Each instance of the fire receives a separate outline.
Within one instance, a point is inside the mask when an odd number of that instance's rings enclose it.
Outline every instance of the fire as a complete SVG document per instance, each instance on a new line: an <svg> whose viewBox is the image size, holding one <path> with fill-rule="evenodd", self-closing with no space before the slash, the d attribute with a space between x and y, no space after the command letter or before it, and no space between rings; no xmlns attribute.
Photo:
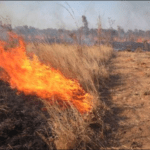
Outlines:
<svg viewBox="0 0 150 150"><path fill-rule="evenodd" d="M0 67L1 67L6 71L9 76L9 79L7 76L3 76L2 80L3 79L7 80L12 88L16 88L20 92L24 92L25 95L33 94L52 103L53 100L57 100L60 104L61 106L62 102L66 102L68 105L72 104L78 109L80 113L84 113L90 111L92 107L92 96L84 91L80 85L77 80L69 79L64 76L60 71L41 63L38 59L36 55L34 55L32 60L27 57L26 52L25 44L23 40L17 35L13 33L9 33L9 36L14 39L17 39L19 44L14 48L8 48L6 52L4 48L4 47L9 44L3 41L0 41Z"/></svg>
<svg viewBox="0 0 150 150"><path fill-rule="evenodd" d="M137 41L137 43L142 43L143 42L142 38L138 38Z"/></svg>

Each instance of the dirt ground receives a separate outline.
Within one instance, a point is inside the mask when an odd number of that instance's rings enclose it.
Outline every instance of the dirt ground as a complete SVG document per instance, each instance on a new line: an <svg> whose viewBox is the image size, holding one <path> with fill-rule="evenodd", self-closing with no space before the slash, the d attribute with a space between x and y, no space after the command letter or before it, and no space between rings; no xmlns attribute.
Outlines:
<svg viewBox="0 0 150 150"><path fill-rule="evenodd" d="M110 68L110 80L107 86L108 90L104 90L104 93L102 93L103 99L106 103L106 104L110 106L111 110L108 114L105 120L110 126L110 133L107 133L108 140L111 147L125 149L149 149L150 147L150 53L148 52L134 53L136 52L127 52L117 52L112 60Z"/></svg>

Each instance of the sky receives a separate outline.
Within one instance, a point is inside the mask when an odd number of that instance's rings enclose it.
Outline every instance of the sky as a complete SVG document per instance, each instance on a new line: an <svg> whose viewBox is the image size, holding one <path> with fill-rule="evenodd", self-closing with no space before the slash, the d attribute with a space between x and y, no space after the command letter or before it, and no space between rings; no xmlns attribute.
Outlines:
<svg viewBox="0 0 150 150"><path fill-rule="evenodd" d="M89 28L97 28L98 20L99 15L100 17L102 28L108 28L112 27L117 29L117 26L120 26L126 30L130 29L133 30L135 29L150 30L150 1L0 1L0 19L4 22L12 24L13 27L18 26L26 25L31 26L42 29L51 28L62 28L70 30L83 26L82 19L82 15L86 16L89 24ZM108 18L110 18L114 23L109 23Z"/></svg>

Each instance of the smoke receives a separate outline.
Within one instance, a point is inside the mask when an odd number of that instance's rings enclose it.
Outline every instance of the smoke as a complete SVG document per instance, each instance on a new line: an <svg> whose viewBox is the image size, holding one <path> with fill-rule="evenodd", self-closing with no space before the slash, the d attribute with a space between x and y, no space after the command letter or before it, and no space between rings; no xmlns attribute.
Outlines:
<svg viewBox="0 0 150 150"><path fill-rule="evenodd" d="M59 1L58 3L54 2L37 2L39 1L31 2L11 2L5 1L7 2L0 2L0 21L3 21L1 22L6 23L5 19L2 18L9 18L9 23L12 24L12 27L28 25L26 26L33 26L33 27L42 29L51 27L52 28L62 28L64 27L66 23L64 21L64 13L63 15L64 9L60 6L58 5Z"/></svg>
<svg viewBox="0 0 150 150"><path fill-rule="evenodd" d="M86 16L83 15L82 18L83 25L84 25L82 29L85 35L87 36L89 32L88 23Z"/></svg>
<svg viewBox="0 0 150 150"><path fill-rule="evenodd" d="M6 1L4 2L0 2L0 17L10 18L10 21L5 21L12 25L12 27L18 26L22 26L26 25L31 26L42 29L51 28L63 28L71 30L77 28L74 22L76 21L79 27L83 25L83 30L88 36L89 28L97 28L97 21L99 14L101 18L102 28L109 29L108 17L115 21L115 25L112 27L116 29L118 25L127 31L129 29L133 30L136 29L149 30L150 24L149 20L150 18L150 3L145 1L144 2L140 1L130 2L132 1L108 2L110 1L104 2L105 1L93 2L69 2L70 7L66 6L63 2L52 2L54 1L48 2L11 2ZM75 21L71 17L67 10L59 5L59 3L63 5L72 12L69 7L73 8ZM80 14L83 14L82 19Z"/></svg>
<svg viewBox="0 0 150 150"><path fill-rule="evenodd" d="M92 41L89 37L88 38L89 32L88 22L86 16L83 15L82 17L82 21L84 26L81 28L83 32L84 36L84 39L82 41L83 44L89 45L93 45L95 43L93 42Z"/></svg>
<svg viewBox="0 0 150 150"><path fill-rule="evenodd" d="M126 2L121 1L123 2L118 2L116 7L118 15L117 14L116 24L121 26L122 27L127 31L129 29L133 30L136 29L149 30L150 24L149 20L150 18L150 3L145 1L146 2L140 1L124 1Z"/></svg>
<svg viewBox="0 0 150 150"><path fill-rule="evenodd" d="M84 25L84 28L88 29L88 23L86 18L83 14L82 19L82 21Z"/></svg>

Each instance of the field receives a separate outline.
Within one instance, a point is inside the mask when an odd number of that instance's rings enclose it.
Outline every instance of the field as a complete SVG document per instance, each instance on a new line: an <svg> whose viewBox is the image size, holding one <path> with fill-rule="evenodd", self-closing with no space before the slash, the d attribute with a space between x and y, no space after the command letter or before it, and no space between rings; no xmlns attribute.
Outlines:
<svg viewBox="0 0 150 150"><path fill-rule="evenodd" d="M140 52L114 51L112 47L104 45L98 46L83 46L76 44L52 44L32 43L24 44L24 41L16 35L9 33L15 39L20 39L19 44L14 44L11 40L7 43L1 42L0 47L0 106L0 149L78 149L135 149L139 148L146 149L150 147L149 136L150 132L149 127L149 107L150 90L149 86L150 82L150 52L142 51Z"/></svg>
<svg viewBox="0 0 150 150"><path fill-rule="evenodd" d="M107 141L105 137L105 133L107 130L104 120L105 114L109 108L101 98L101 92L103 88L109 80L109 62L113 55L113 48L106 46L96 46L90 47L86 46L59 44L48 45L38 44L30 44L23 46L23 45L18 48L14 44L12 47L11 42L4 46L5 50L3 50L3 43L1 43L1 65L4 69L1 69L0 100L1 105L0 110L0 149L73 149L95 149L107 146ZM38 96L38 87L35 86L32 92L20 90L18 84L24 88L27 83L29 84L28 89L34 84L33 80L39 84L41 77L37 82L35 78L40 77L35 74L31 75L27 78L29 70L27 66L27 71L22 69L20 58L23 54L26 63L29 62L34 66L32 74L36 72L35 66L38 65L38 67L45 68L44 65L46 65L50 68L52 67L57 76L53 78L53 84L58 83L65 83L60 81L58 82L57 78L61 73L63 75L63 79L68 83L72 83L72 78L75 85L78 85L79 91L72 102L67 102L60 97L71 91L67 89L66 93L60 91L59 95L55 94L51 101L54 101L52 103ZM90 96L92 97L90 106L86 109L86 96ZM26 47L26 55L21 51ZM68 86L66 83L66 87L73 88L74 85ZM11 60L11 67L9 61L9 55ZM61 84L56 88L61 89ZM48 91L54 91L54 89L48 89ZM26 70L26 65L22 67ZM36 60L40 59L40 63ZM43 69L40 73L44 73ZM35 55L38 57L35 59ZM24 84L23 84L24 78L25 80ZM7 77L12 79L7 79ZM49 79L45 81L51 80Z"/></svg>

